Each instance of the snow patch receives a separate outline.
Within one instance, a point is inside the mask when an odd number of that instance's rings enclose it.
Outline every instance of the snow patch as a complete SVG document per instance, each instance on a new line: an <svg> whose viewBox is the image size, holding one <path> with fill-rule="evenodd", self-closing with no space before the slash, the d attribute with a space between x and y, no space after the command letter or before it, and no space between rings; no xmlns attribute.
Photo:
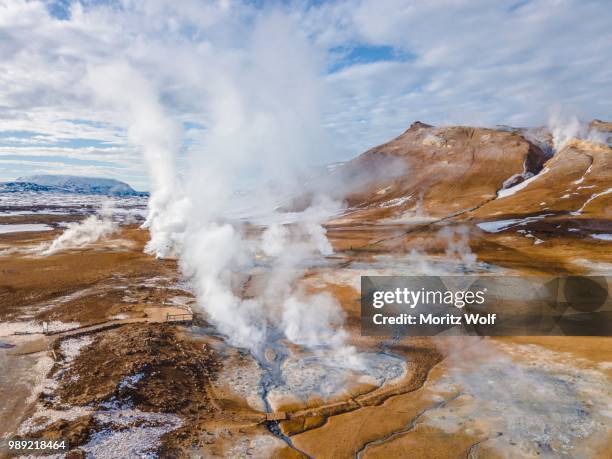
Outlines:
<svg viewBox="0 0 612 459"><path fill-rule="evenodd" d="M18 433L24 436L31 433L37 432L45 428L59 420L73 421L81 417L86 416L92 413L91 408L77 406L64 410L51 409L42 407L39 404L39 408L33 416L22 423L19 428Z"/></svg>
<svg viewBox="0 0 612 459"><path fill-rule="evenodd" d="M585 202L579 209L573 212L570 212L570 215L576 216L581 214L588 204L597 198L602 196L607 195L612 193L612 188L611 188L599 193L595 193L588 199Z"/></svg>
<svg viewBox="0 0 612 459"><path fill-rule="evenodd" d="M589 236L595 239L608 241L612 241L612 234L591 234L593 235Z"/></svg>
<svg viewBox="0 0 612 459"><path fill-rule="evenodd" d="M524 226L528 223L541 220L548 216L553 214L545 214L543 215L529 217L518 219L511 219L494 221L484 222L478 223L477 226L484 231L490 233L495 233L500 232L515 226Z"/></svg>
<svg viewBox="0 0 612 459"><path fill-rule="evenodd" d="M21 232L28 232L49 231L55 229L51 226L46 224L0 224L0 234L14 233Z"/></svg>
<svg viewBox="0 0 612 459"><path fill-rule="evenodd" d="M170 414L144 412L137 410L113 410L98 412L93 416L102 429L92 435L88 443L80 447L88 456L103 459L110 459L120 457L157 457L156 453L161 437L165 434L180 427L183 423L180 417Z"/></svg>
<svg viewBox="0 0 612 459"><path fill-rule="evenodd" d="M0 336L8 336L18 334L43 334L43 324L39 322L29 321L25 322L0 322ZM69 330L80 327L80 323L74 322L68 322L52 321L48 323L48 332L56 332Z"/></svg>
<svg viewBox="0 0 612 459"><path fill-rule="evenodd" d="M110 318L112 320L124 320L129 318L129 315L127 314L121 313L115 315Z"/></svg>
<svg viewBox="0 0 612 459"><path fill-rule="evenodd" d="M90 336L86 335L81 337L75 338L64 339L60 345L60 349L65 359L65 362L68 363L72 362L80 353L83 348L91 344L95 340Z"/></svg>
<svg viewBox="0 0 612 459"><path fill-rule="evenodd" d="M528 185L540 177L544 175L549 171L549 167L545 167L538 175L534 175L530 177L516 185L506 189L502 189L497 192L497 198L499 199L514 195L517 192L523 189Z"/></svg>
<svg viewBox="0 0 612 459"><path fill-rule="evenodd" d="M32 373L34 376L33 383L34 383L29 396L26 402L28 405L35 402L42 392L49 392L53 390L57 384L56 381L47 378L47 376L51 370L55 362L51 357L46 355L36 362Z"/></svg>
<svg viewBox="0 0 612 459"><path fill-rule="evenodd" d="M118 389L132 388L133 389L143 378L144 380L145 374L141 372L133 375L128 376L122 379L118 385Z"/></svg>
<svg viewBox="0 0 612 459"><path fill-rule="evenodd" d="M395 207L400 206L411 199L412 195L410 196L397 198L386 201L380 204L379 203L379 207L384 208Z"/></svg>

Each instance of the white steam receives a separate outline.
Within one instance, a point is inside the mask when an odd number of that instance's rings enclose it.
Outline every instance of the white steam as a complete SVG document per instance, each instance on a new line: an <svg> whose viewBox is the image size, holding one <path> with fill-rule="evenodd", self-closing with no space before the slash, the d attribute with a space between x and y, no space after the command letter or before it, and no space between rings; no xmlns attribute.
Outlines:
<svg viewBox="0 0 612 459"><path fill-rule="evenodd" d="M171 238L177 228L182 228L184 213L182 207L184 202L177 198L175 156L180 144L180 130L174 122L166 116L158 98L157 91L145 78L126 62L118 62L107 64L89 67L87 79L90 87L101 102L110 104L126 118L128 125L128 141L141 148L149 174L152 192L148 203L149 211L147 219L143 226L151 230L151 239L146 247L147 252L162 257L170 255L173 248Z"/></svg>
<svg viewBox="0 0 612 459"><path fill-rule="evenodd" d="M261 248L265 255L273 257L280 256L285 247L285 242L289 235L289 231L286 225L275 224L268 227L264 232L262 236L262 241Z"/></svg>
<svg viewBox="0 0 612 459"><path fill-rule="evenodd" d="M551 111L548 122L548 127L552 136L553 147L554 151L560 151L567 143L573 139L585 140L600 143L608 143L607 135L600 131L591 127L587 124L582 122L575 116L564 116L559 108L556 108Z"/></svg>
<svg viewBox="0 0 612 459"><path fill-rule="evenodd" d="M282 326L285 335L291 342L309 347L315 347L323 343L336 347L344 344L343 332L335 333L342 324L343 318L336 300L328 293L309 295L300 289L286 299L283 304Z"/></svg>
<svg viewBox="0 0 612 459"><path fill-rule="evenodd" d="M261 239L261 248L271 266L265 278L266 286L260 299L271 322L280 320L280 327L285 337L293 343L312 348L324 345L333 349L333 357L338 358L340 366L357 369L361 367L361 363L353 348L346 344L347 335L342 326L344 319L343 311L334 297L327 293L310 293L298 283L309 267L323 256L332 254L333 250L326 236L322 223L340 210L338 206L328 200L319 200L316 204L300 214L297 222L289 227L280 225L272 225L265 230Z"/></svg>
<svg viewBox="0 0 612 459"><path fill-rule="evenodd" d="M280 332L289 341L308 347L326 346L335 348L344 365L359 366L353 348L345 344L346 335L341 329L343 318L340 306L331 295L310 292L300 286L299 281L310 265L333 253L322 223L341 209L340 203L323 196L314 196L310 207L301 212L291 212L289 225L271 224L254 226L247 213L238 220L229 218L228 210L237 205L245 209L256 202L260 217L267 214L270 222L278 220L277 209L286 197L301 193L300 168L313 163L313 156L323 155L326 136L318 102L323 97L319 78L322 62L307 38L296 31L294 19L280 13L261 15L254 21L252 32L245 40L244 49L236 50L236 44L200 47L195 51L203 62L183 61L184 72L172 75L204 108L207 118L202 120L205 129L196 146L189 148L180 159L185 161L184 176L178 177L176 164L184 144L176 125L162 107L163 93L151 85L134 66L126 62L90 66L88 82L98 101L119 110L128 124L128 140L141 150L151 177L151 196L146 224L152 236L145 250L159 257L177 256L182 273L191 281L200 306L220 331L228 336L231 343L261 352L273 329L275 337Z"/></svg>
<svg viewBox="0 0 612 459"><path fill-rule="evenodd" d="M49 247L40 253L45 256L52 255L62 251L82 248L107 237L111 235L117 231L119 227L117 223L113 221L113 215L114 211L112 201L104 204L100 211L97 215L92 215L81 222L75 223L68 223L67 228L64 232L53 241Z"/></svg>
<svg viewBox="0 0 612 459"><path fill-rule="evenodd" d="M438 236L446 243L446 249L445 253L448 259L455 260L459 260L463 263L465 267L472 267L476 264L477 256L473 253L469 244L470 238L470 227L463 225L453 227L449 226L445 227L438 232Z"/></svg>

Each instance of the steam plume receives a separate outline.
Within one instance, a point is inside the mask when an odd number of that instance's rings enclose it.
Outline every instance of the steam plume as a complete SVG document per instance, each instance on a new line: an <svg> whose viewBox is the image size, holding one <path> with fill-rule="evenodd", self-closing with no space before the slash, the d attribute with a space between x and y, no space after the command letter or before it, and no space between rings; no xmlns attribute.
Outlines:
<svg viewBox="0 0 612 459"><path fill-rule="evenodd" d="M128 122L128 140L141 149L151 177L151 196L146 224L152 236L145 250L158 257L177 256L182 273L190 279L200 305L220 331L228 336L231 343L260 353L268 338L270 327L278 330L290 341L307 347L333 346L344 355L354 355L354 350L345 344L345 333L338 331L343 319L339 306L331 296L311 293L297 284L309 264L333 252L321 223L342 208L340 202L316 195L307 209L286 215L291 221L290 226L279 225L277 211L283 197L300 192L299 169L312 161L312 155L323 154L326 136L318 103L322 95L318 77L321 61L306 38L295 32L291 19L279 12L257 18L243 54L211 47L200 50L207 63L205 70L192 63L193 74L186 74L181 81L200 97L208 117L204 122L206 129L200 144L187 153L185 173L179 180L175 166L181 146L180 130L161 106L159 88L154 87L127 62L111 63L90 68L88 80L99 101L120 110ZM261 220L253 228L252 212L231 219L226 211L237 203L248 209L251 197L256 202ZM260 259L266 261L257 290L247 281ZM344 359L345 364L357 366L357 359ZM252 292L244 295L250 284Z"/></svg>
<svg viewBox="0 0 612 459"><path fill-rule="evenodd" d="M477 257L471 250L469 243L470 237L470 230L468 226L461 226L453 227L449 226L445 227L438 232L438 236L442 238L446 243L446 249L445 253L448 259L458 259L467 267L471 267L476 263Z"/></svg>
<svg viewBox="0 0 612 459"><path fill-rule="evenodd" d="M147 219L143 226L151 230L151 239L146 247L147 252L164 258L172 252L173 246L172 238L177 229L182 227L183 210L181 206L185 204L179 198L175 184L176 176L175 157L180 141L180 130L174 122L164 114L155 88L127 62L116 62L90 67L88 74L88 83L100 101L111 104L114 108L119 109L128 121L128 141L141 148L150 177L152 192L148 205L149 211Z"/></svg>
<svg viewBox="0 0 612 459"><path fill-rule="evenodd" d="M47 249L43 250L41 254L45 256L51 255L61 251L80 248L84 247L97 241L109 236L118 230L118 226L113 220L113 203L110 201L104 204L98 215L93 215L78 223L69 223L67 228L60 236L55 239Z"/></svg>
<svg viewBox="0 0 612 459"><path fill-rule="evenodd" d="M575 116L564 116L558 106L551 111L548 122L548 126L552 136L553 146L554 151L558 151L564 147L569 140L578 139L601 143L608 143L607 137L604 133L592 128L587 124L582 122Z"/></svg>

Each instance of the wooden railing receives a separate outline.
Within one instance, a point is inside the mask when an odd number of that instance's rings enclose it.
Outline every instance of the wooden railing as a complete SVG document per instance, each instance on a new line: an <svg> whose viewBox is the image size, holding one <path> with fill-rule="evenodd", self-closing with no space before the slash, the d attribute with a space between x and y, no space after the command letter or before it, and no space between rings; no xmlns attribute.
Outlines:
<svg viewBox="0 0 612 459"><path fill-rule="evenodd" d="M186 314L166 314L166 320L167 322L180 321L189 321L193 320L193 314L189 313L184 313Z"/></svg>

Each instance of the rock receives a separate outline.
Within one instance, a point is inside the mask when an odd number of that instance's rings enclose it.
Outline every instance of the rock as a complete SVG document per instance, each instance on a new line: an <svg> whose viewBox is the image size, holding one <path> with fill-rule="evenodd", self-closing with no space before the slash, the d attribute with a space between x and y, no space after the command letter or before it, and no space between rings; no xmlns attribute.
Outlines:
<svg viewBox="0 0 612 459"><path fill-rule="evenodd" d="M343 166L340 173L343 181L358 183L357 190L350 192L346 201L356 210L350 217L362 220L379 220L383 218L422 215L439 218L471 210L496 198L498 192L510 177L539 173L549 155L518 133L491 129L465 127L461 126L438 128L416 122L400 136L387 143L371 149ZM362 186L364 176L370 179L366 186Z"/></svg>
<svg viewBox="0 0 612 459"><path fill-rule="evenodd" d="M544 170L529 180L527 184L519 184L515 192L490 202L471 213L471 216L481 219L499 218L504 215L526 215L542 213L572 213L572 217L581 218L600 215L612 214L610 204L612 194L604 195L594 199L590 199L599 193L604 193L609 189L612 178L612 148L606 145L587 141L574 140L569 142L546 163Z"/></svg>

